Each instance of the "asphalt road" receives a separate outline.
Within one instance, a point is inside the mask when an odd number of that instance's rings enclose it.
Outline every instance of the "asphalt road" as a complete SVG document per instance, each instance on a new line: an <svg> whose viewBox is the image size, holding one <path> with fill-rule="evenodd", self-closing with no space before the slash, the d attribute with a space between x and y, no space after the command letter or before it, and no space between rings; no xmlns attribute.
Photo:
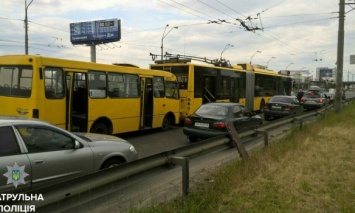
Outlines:
<svg viewBox="0 0 355 213"><path fill-rule="evenodd" d="M159 129L145 130L140 132L136 132L118 135L117 136L127 140L134 145L137 150L139 158L143 158L152 155L165 151L189 145L190 143L186 136L182 133L182 126L173 126L172 128L166 131L163 131Z"/></svg>

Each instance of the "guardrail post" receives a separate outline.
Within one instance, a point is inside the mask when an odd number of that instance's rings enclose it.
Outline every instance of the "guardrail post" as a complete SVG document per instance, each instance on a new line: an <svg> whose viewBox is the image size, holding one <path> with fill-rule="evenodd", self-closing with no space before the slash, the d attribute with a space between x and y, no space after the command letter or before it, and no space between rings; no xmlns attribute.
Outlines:
<svg viewBox="0 0 355 213"><path fill-rule="evenodd" d="M300 128L302 131L303 127L303 119L301 118L294 118L294 121L298 121L300 124Z"/></svg>
<svg viewBox="0 0 355 213"><path fill-rule="evenodd" d="M182 166L182 190L184 196L188 195L189 189L189 161L187 157L169 157L169 161L174 164L177 164Z"/></svg>
<svg viewBox="0 0 355 213"><path fill-rule="evenodd" d="M325 110L323 110L323 113L322 113L317 110L316 111L316 115L315 113L316 116L321 115L322 115L323 119L325 115Z"/></svg>
<svg viewBox="0 0 355 213"><path fill-rule="evenodd" d="M250 157L249 157L248 153L245 148L241 142L241 141L237 132L232 122L230 121L226 123L227 130L230 136L232 141L236 146L241 158L242 158L243 161L249 161Z"/></svg>
<svg viewBox="0 0 355 213"><path fill-rule="evenodd" d="M264 141L265 147L268 147L269 143L268 136L268 132L265 130L256 130L257 133L259 133L263 134L264 138Z"/></svg>

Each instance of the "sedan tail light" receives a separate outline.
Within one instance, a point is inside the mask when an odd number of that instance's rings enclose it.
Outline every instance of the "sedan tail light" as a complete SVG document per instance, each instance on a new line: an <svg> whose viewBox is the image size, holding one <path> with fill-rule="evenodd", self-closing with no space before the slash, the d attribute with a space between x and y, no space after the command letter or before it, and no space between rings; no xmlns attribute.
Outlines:
<svg viewBox="0 0 355 213"><path fill-rule="evenodd" d="M268 103L265 103L264 108L267 109L268 109Z"/></svg>
<svg viewBox="0 0 355 213"><path fill-rule="evenodd" d="M191 119L187 118L185 118L184 123L186 125L191 125L192 123Z"/></svg>
<svg viewBox="0 0 355 213"><path fill-rule="evenodd" d="M226 124L223 122L216 122L212 124L212 127L218 129L225 129L226 128Z"/></svg>
<svg viewBox="0 0 355 213"><path fill-rule="evenodd" d="M323 99L317 99L316 102L321 103L323 103Z"/></svg>
<svg viewBox="0 0 355 213"><path fill-rule="evenodd" d="M290 105L286 105L284 108L284 110L288 111L291 110L291 106Z"/></svg>

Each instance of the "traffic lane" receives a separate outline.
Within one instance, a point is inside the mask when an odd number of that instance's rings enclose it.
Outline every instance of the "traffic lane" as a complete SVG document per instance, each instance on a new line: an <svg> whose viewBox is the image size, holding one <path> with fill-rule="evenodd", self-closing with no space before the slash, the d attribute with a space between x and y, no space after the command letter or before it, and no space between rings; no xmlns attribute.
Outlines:
<svg viewBox="0 0 355 213"><path fill-rule="evenodd" d="M182 126L172 126L170 130L164 131L157 129L153 129L134 132L116 135L117 136L122 138L128 141L134 145L138 153L138 157L139 159L159 153L189 145L192 143L187 138L183 133ZM279 118L273 118L269 121L264 121L264 123L275 122ZM258 114L262 117L264 117L263 114Z"/></svg>
<svg viewBox="0 0 355 213"><path fill-rule="evenodd" d="M134 145L138 153L138 157L139 159L169 150L178 148L192 144L188 139L183 133L182 126L172 126L172 128L166 131L163 131L159 129L153 129L134 132L115 135L122 138L128 141ZM266 121L263 123L267 123L270 121ZM262 114L259 116L263 116Z"/></svg>
<svg viewBox="0 0 355 213"><path fill-rule="evenodd" d="M162 131L159 129L146 130L138 132L129 133L117 135L117 136L122 138L128 141L133 144L136 149L138 153L138 157L139 159L169 150L178 148L191 144L187 138L183 133L181 126L173 126L172 128L166 131Z"/></svg>

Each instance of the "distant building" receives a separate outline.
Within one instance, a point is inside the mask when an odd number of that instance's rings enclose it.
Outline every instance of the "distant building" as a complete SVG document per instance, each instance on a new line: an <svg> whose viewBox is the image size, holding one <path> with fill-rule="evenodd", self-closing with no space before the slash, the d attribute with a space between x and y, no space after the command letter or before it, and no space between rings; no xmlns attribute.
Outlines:
<svg viewBox="0 0 355 213"><path fill-rule="evenodd" d="M289 73L290 71L290 76L294 79L295 83L299 83L304 82L310 79L314 80L312 76L308 76L310 75L310 71L308 70L290 70Z"/></svg>

